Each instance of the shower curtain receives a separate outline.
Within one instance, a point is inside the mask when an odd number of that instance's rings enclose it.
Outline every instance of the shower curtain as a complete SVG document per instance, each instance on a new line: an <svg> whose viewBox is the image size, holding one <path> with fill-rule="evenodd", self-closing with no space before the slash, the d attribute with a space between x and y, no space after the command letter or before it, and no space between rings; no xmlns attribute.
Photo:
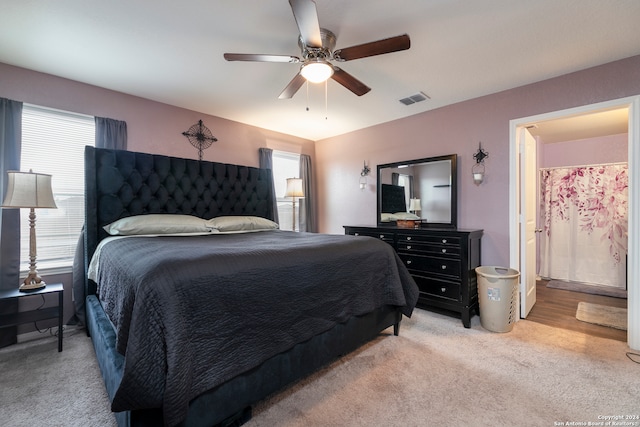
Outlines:
<svg viewBox="0 0 640 427"><path fill-rule="evenodd" d="M540 169L540 178L541 190L540 199L543 228L540 244L541 261L540 276L548 278L575 281L589 284L626 288L627 215L628 209L628 167L626 163L613 164L545 169Z"/></svg>

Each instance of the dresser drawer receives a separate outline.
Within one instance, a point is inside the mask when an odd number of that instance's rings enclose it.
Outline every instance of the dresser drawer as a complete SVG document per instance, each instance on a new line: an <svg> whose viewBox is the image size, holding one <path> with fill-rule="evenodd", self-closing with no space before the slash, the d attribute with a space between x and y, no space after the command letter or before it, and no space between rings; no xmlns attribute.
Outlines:
<svg viewBox="0 0 640 427"><path fill-rule="evenodd" d="M349 230L348 234L356 236L365 236L377 238L382 240L392 245L394 244L394 233L392 232L361 229L357 229L353 230Z"/></svg>
<svg viewBox="0 0 640 427"><path fill-rule="evenodd" d="M442 236L427 234L410 234L398 233L398 243L417 243L434 245L460 246L460 237Z"/></svg>
<svg viewBox="0 0 640 427"><path fill-rule="evenodd" d="M451 257L460 257L460 246L454 245L445 245L439 244L421 243L410 241L400 241L397 245L397 250L399 253L431 255Z"/></svg>
<svg viewBox="0 0 640 427"><path fill-rule="evenodd" d="M446 258L416 255L404 253L399 253L400 258L411 274L418 274L428 272L431 274L459 279L461 276L461 263L459 259L452 258L450 259Z"/></svg>
<svg viewBox="0 0 640 427"><path fill-rule="evenodd" d="M426 277L418 275L413 275L414 280L418 286L421 296L432 296L457 301L461 301L461 287L459 282L453 282L430 277Z"/></svg>

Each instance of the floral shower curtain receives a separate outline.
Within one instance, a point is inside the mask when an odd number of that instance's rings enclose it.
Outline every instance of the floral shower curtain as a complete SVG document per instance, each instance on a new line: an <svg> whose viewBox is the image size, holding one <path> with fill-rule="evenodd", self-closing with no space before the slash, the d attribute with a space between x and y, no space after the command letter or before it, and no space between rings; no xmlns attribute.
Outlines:
<svg viewBox="0 0 640 427"><path fill-rule="evenodd" d="M541 238L541 260L540 276L547 278L566 280L611 287L626 288L626 271L628 192L628 165L624 164L615 164L547 169L541 170L541 193L540 198L543 223L543 232Z"/></svg>

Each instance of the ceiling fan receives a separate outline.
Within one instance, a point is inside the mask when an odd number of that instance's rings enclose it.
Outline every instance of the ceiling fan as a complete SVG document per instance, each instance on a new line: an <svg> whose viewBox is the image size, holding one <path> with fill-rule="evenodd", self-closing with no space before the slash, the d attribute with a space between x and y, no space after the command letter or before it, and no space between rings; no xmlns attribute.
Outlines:
<svg viewBox="0 0 640 427"><path fill-rule="evenodd" d="M224 53L224 58L229 61L279 62L290 63L302 63L299 73L292 79L279 96L280 99L292 98L306 80L314 83L325 82L329 77L360 97L372 90L363 83L339 67L332 65L329 61L336 61L341 62L410 49L410 38L407 34L335 50L336 36L330 31L320 27L317 14L316 3L312 0L289 0L300 34L298 41L301 51L301 58L295 56L283 55Z"/></svg>

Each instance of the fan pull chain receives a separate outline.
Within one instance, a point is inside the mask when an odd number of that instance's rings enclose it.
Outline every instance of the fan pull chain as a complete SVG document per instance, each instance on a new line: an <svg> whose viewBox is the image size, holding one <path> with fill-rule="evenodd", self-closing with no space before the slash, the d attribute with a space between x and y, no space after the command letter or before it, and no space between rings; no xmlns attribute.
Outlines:
<svg viewBox="0 0 640 427"><path fill-rule="evenodd" d="M325 80L325 120L328 120L328 80Z"/></svg>
<svg viewBox="0 0 640 427"><path fill-rule="evenodd" d="M307 79L306 84L306 101L307 106L306 107L306 111L309 111L309 83Z"/></svg>

